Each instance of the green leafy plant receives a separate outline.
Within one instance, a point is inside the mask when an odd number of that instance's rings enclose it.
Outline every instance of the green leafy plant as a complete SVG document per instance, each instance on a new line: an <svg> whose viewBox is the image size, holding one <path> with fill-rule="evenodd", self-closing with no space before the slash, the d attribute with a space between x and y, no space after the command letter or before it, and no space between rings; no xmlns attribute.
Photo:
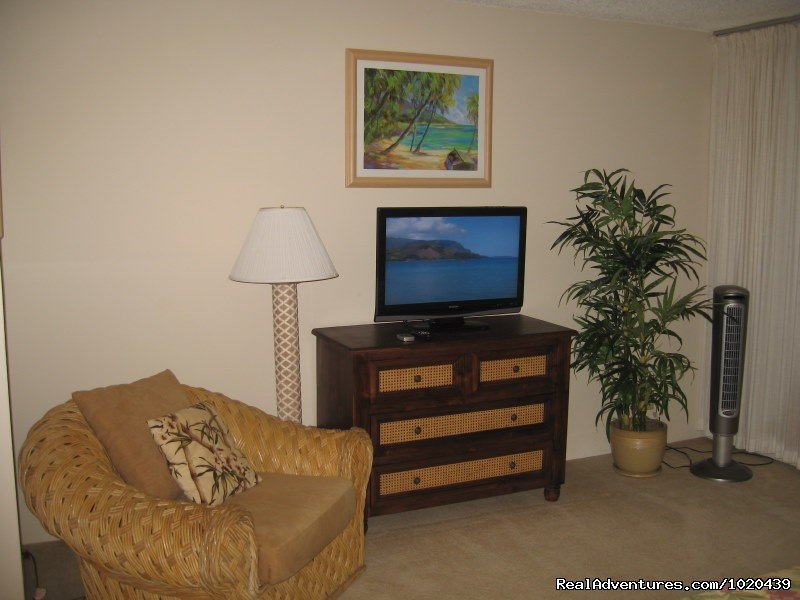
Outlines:
<svg viewBox="0 0 800 600"><path fill-rule="evenodd" d="M596 424L604 417L608 436L613 419L623 430L646 431L648 407L654 407L656 414L669 420L669 404L675 400L686 413L687 399L679 383L683 376L695 368L681 351L682 339L673 328L676 322L702 316L710 321L710 300L701 297L704 288L699 286L684 295L677 294L679 278L687 278L699 283L696 267L705 261L705 246L701 239L675 226L675 207L660 200L669 194L660 185L648 195L628 180L629 171L622 169L608 173L594 169L585 172L583 185L575 189L577 214L564 221L551 222L564 228L550 249L574 248L575 260L582 260L582 270L592 270L595 277L569 285L561 300L574 301L582 312L574 318L580 329L573 343L573 370L586 370L590 381L599 381L601 388L601 407L596 418Z"/></svg>

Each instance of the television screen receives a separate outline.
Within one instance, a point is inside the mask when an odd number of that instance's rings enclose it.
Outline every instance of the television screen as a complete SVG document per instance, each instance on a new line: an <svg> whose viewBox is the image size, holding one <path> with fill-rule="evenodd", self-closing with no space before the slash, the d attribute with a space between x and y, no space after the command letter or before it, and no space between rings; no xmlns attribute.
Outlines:
<svg viewBox="0 0 800 600"><path fill-rule="evenodd" d="M526 209L522 207L472 207L468 208L416 208L378 209L376 320L388 320L458 316L518 311L522 304L524 272L525 228Z"/></svg>

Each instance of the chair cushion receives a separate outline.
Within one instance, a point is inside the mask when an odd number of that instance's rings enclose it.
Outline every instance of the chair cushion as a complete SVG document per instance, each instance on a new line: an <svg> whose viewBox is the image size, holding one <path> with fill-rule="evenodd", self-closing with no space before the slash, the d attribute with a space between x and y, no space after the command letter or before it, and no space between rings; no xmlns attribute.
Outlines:
<svg viewBox="0 0 800 600"><path fill-rule="evenodd" d="M220 504L233 495L249 489L260 481L260 476L253 470L244 454L235 447L227 427L211 405L201 402L166 416L148 420L153 438L166 459L173 477L178 483L186 497L193 502L212 505Z"/></svg>
<svg viewBox="0 0 800 600"><path fill-rule="evenodd" d="M147 424L148 419L189 406L190 402L174 374L167 370L155 375L132 383L74 392L72 397L101 443L105 448L114 466L124 481L143 492L159 498L173 499L181 496L181 489L171 475L163 456L154 442Z"/></svg>
<svg viewBox="0 0 800 600"><path fill-rule="evenodd" d="M308 563L343 531L353 517L355 509L355 492L350 480L341 477L293 475L273 473L260 473L263 479L260 484L231 498L226 502L246 508L252 515L258 549L258 571L261 584L275 584L289 578Z"/></svg>

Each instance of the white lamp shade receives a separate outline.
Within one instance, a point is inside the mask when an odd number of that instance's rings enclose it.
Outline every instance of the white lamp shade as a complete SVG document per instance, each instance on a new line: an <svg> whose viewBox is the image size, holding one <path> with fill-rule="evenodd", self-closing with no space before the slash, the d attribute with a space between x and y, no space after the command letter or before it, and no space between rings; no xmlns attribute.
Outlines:
<svg viewBox="0 0 800 600"><path fill-rule="evenodd" d="M230 279L240 282L251 283L294 283L327 279L339 276L305 209L301 207L273 207L260 209L255 218L248 235L230 274Z"/></svg>

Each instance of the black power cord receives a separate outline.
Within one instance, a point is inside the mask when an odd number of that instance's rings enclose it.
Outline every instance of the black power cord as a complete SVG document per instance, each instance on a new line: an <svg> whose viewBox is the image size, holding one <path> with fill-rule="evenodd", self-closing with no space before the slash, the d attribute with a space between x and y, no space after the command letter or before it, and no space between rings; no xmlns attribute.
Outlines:
<svg viewBox="0 0 800 600"><path fill-rule="evenodd" d="M33 598L45 598L46 590L40 586L39 576L37 563L34 555L28 549L22 549L22 560L31 560L34 569L35 589ZM74 600L85 600L85 595L71 599Z"/></svg>
<svg viewBox="0 0 800 600"><path fill-rule="evenodd" d="M700 454L712 454L712 450L700 450L686 446L676 447L667 445L667 450L671 450L679 453L685 456L689 464L681 465L672 465L663 459L661 463L672 469L690 468L693 464L692 458L683 450L686 450ZM764 459L763 462L740 462L740 464L750 467L756 467L769 465L773 463L775 459L762 455L746 451L738 450L731 453L734 455L745 455Z"/></svg>
<svg viewBox="0 0 800 600"><path fill-rule="evenodd" d="M34 571L35 584L35 588L39 589L40 585L37 563L35 558L31 552L26 549L22 549L22 560L30 560L32 563Z"/></svg>

